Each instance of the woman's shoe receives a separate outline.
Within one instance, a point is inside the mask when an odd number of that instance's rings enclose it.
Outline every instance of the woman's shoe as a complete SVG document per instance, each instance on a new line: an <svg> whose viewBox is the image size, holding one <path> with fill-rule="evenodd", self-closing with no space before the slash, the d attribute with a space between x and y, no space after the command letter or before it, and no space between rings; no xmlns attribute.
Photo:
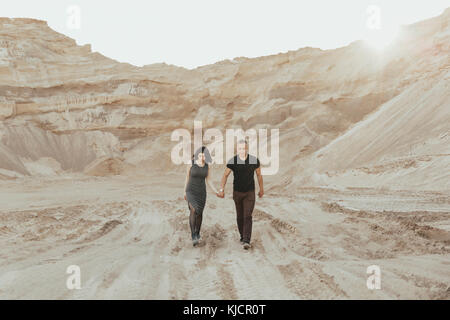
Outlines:
<svg viewBox="0 0 450 320"><path fill-rule="evenodd" d="M246 251L247 250L250 248L251 248L251 247L250 243L246 242L244 242L243 247Z"/></svg>
<svg viewBox="0 0 450 320"><path fill-rule="evenodd" d="M198 244L200 241L200 236L198 233L194 235L193 238L193 246L199 245Z"/></svg>

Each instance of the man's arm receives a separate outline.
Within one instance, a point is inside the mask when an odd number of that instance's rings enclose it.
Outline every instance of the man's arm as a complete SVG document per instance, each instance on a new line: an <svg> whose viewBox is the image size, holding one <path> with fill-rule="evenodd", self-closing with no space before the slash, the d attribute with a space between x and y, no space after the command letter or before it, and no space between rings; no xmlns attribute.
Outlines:
<svg viewBox="0 0 450 320"><path fill-rule="evenodd" d="M260 198L264 195L263 178L261 173L261 169L260 167L255 170L256 171L259 187L259 191L258 195Z"/></svg>
<svg viewBox="0 0 450 320"><path fill-rule="evenodd" d="M226 168L222 178L221 185L221 189L219 191L219 196L223 198L224 196L224 190L227 180L227 179L230 174L232 170L230 168Z"/></svg>

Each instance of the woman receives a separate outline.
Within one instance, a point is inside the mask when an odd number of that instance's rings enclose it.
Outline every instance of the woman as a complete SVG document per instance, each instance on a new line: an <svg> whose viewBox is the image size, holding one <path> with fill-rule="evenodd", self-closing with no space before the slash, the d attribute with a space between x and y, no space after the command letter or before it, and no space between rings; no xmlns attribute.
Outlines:
<svg viewBox="0 0 450 320"><path fill-rule="evenodd" d="M195 153L192 159L192 165L187 167L187 174L186 174L184 199L187 200L188 207L190 211L190 215L189 220L193 245L194 247L199 243L200 237L200 229L202 221L202 215L206 200L206 186L205 181L217 196L218 194L217 190L210 184L209 177L209 170L208 163L211 163L211 157L208 150L204 145L195 152Z"/></svg>

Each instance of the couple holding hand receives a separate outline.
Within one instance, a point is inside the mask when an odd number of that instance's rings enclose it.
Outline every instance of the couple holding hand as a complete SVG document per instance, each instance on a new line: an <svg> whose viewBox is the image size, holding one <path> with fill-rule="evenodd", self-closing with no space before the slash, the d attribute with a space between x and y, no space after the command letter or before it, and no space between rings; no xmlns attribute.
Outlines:
<svg viewBox="0 0 450 320"><path fill-rule="evenodd" d="M195 153L192 160L192 165L188 166L185 183L185 191L184 198L187 202L190 213L189 222L191 230L192 241L194 246L198 245L200 238L200 229L202 221L203 210L205 206L206 198L206 183L211 188L218 197L224 198L224 190L229 174L233 171L234 178L233 185L233 199L235 203L237 219L237 224L240 235L240 241L244 249L249 249L252 229L252 214L255 203L255 191L254 172L256 171L259 187L259 197L263 197L264 191L259 158L248 154L248 142L245 140L239 140L237 146L237 154L227 162L227 167L222 178L220 191L218 191L210 184L208 163L211 163L211 157L207 148L204 146L198 149Z"/></svg>

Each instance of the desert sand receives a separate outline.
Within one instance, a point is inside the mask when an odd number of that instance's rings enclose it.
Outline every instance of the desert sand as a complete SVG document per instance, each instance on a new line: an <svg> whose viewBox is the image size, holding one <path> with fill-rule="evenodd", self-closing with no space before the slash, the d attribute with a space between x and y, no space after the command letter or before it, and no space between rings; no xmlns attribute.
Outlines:
<svg viewBox="0 0 450 320"><path fill-rule="evenodd" d="M439 16L403 27L398 39L381 53L361 41L333 50L307 48L256 58L239 57L191 69L161 63L138 67L112 60L49 28L45 21L23 18L0 18L0 299L450 299L450 89L450 8ZM204 128L278 128L280 133L280 164L278 174L264 176L265 196L256 200L251 250L243 250L239 242L232 191L232 175L228 181L225 199L218 199L209 189L201 232L203 239L200 247L192 248L188 220L189 213L183 194L185 166L172 164L169 154L175 143L169 138L174 129L185 128L192 131L194 120L202 120ZM374 265L381 267L381 289L371 290L367 288L367 267ZM67 268L74 264L81 268L81 289L67 289ZM212 183L218 187L225 165L215 164L211 167Z"/></svg>

